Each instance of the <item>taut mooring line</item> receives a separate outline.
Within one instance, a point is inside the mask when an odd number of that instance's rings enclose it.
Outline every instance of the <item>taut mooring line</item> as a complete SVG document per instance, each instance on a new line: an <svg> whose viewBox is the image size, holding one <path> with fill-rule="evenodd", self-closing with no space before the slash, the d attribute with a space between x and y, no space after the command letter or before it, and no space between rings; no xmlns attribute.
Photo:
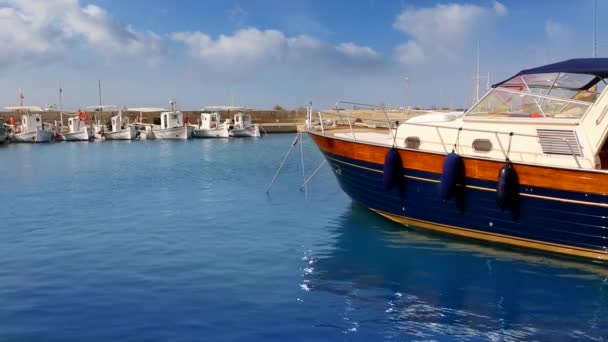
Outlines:
<svg viewBox="0 0 608 342"><path fill-rule="evenodd" d="M266 191L268 195L270 191L275 182L279 175L285 163L289 157L297 143L300 137L301 133L297 133L294 139L291 144L291 146L289 150L282 161L273 178L271 182Z"/></svg>
<svg viewBox="0 0 608 342"><path fill-rule="evenodd" d="M319 171L322 167L322 166L326 164L327 160L325 158L320 165L315 170L308 179L306 179L304 183L301 185L300 190L307 186L307 185L310 181Z"/></svg>

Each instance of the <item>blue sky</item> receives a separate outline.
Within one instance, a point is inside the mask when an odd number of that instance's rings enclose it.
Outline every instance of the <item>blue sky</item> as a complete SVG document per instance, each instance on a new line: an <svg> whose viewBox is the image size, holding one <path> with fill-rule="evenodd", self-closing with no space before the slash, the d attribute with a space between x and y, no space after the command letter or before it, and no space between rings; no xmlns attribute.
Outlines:
<svg viewBox="0 0 608 342"><path fill-rule="evenodd" d="M340 99L392 105L465 107L471 103L476 62L476 45L480 46L482 75L489 73L491 82L496 82L522 69L574 57L590 57L592 52L593 0L561 1L402 1L379 0L347 1L307 1L135 0L129 1L107 0L0 0L0 77L0 106L15 105L21 88L28 104L41 105L58 102L58 86L62 83L65 107L72 109L97 103L97 79L102 81L103 103L132 106L167 106L169 99L175 98L183 109L195 109L208 105L236 104L268 109L277 103L291 109L311 102L319 107L328 107ZM599 57L608 54L608 32L601 21L598 25ZM608 3L598 0L598 13L608 10Z"/></svg>

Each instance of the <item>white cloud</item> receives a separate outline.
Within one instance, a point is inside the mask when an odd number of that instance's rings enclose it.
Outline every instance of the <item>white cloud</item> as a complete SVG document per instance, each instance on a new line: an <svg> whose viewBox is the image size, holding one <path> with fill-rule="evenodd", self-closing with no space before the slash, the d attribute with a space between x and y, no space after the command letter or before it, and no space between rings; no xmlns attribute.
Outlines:
<svg viewBox="0 0 608 342"><path fill-rule="evenodd" d="M339 44L336 48L339 52L344 54L355 58L359 58L376 59L379 55L378 53L369 47L363 46L359 46L351 42Z"/></svg>
<svg viewBox="0 0 608 342"><path fill-rule="evenodd" d="M288 37L279 30L260 30L255 27L236 31L233 35L220 35L216 40L203 32L181 32L172 34L171 38L176 41L184 43L189 49L192 56L199 61L223 70L241 71L253 65L275 65L279 64L288 65L299 62L304 62L309 65L322 64L343 64L364 63L374 64L379 62L380 54L371 48L357 45L351 42L341 44L334 46L306 35Z"/></svg>
<svg viewBox="0 0 608 342"><path fill-rule="evenodd" d="M505 5L497 1L495 1L494 4L494 11L499 15L506 15L508 11Z"/></svg>
<svg viewBox="0 0 608 342"><path fill-rule="evenodd" d="M416 41L408 41L407 43L400 45L396 48L396 56L399 63L406 64L418 64L424 62L425 58L423 50Z"/></svg>
<svg viewBox="0 0 608 342"><path fill-rule="evenodd" d="M506 14L507 10L504 5L496 1L492 7L483 7L471 4L440 4L434 7L424 8L412 8L404 10L396 19L393 25L395 29L408 35L410 40L396 49L396 59L403 63L419 63L423 57L428 58L435 56L443 58L452 58L454 50L461 46L475 28L479 27L481 22L493 16Z"/></svg>
<svg viewBox="0 0 608 342"><path fill-rule="evenodd" d="M206 34L199 32L186 32L174 33L172 36L173 39L184 43L189 47L192 55L202 60L214 63L231 64L254 63L267 60L280 59L288 42L282 32L271 30L262 31L252 28L237 31L233 36L221 35L218 39L214 40Z"/></svg>
<svg viewBox="0 0 608 342"><path fill-rule="evenodd" d="M0 39L4 50L15 51L12 56L3 55L5 61L10 57L41 58L66 53L70 47L77 46L79 42L83 41L90 47L105 55L146 57L147 60L160 57L166 53L162 37L152 32L139 31L117 21L103 8L93 5L81 6L79 0L51 0L39 1L17 0L1 0L0 5Z"/></svg>

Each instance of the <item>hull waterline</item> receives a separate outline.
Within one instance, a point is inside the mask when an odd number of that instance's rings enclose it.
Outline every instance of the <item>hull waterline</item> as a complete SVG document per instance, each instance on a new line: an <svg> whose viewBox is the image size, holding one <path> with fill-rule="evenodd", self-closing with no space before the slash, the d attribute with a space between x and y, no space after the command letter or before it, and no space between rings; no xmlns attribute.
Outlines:
<svg viewBox="0 0 608 342"><path fill-rule="evenodd" d="M226 129L221 128L219 129L194 129L192 137L196 138L226 138L230 137L229 131Z"/></svg>
<svg viewBox="0 0 608 342"><path fill-rule="evenodd" d="M26 143L38 143L51 142L53 139L53 132L41 129L36 129L38 130L21 133L16 133L11 135L11 141L15 142Z"/></svg>
<svg viewBox="0 0 608 342"><path fill-rule="evenodd" d="M193 128L189 126L185 126L181 127L177 127L165 129L155 130L153 132L154 139L175 140L185 140L189 139L192 135ZM150 139L150 137L147 138Z"/></svg>
<svg viewBox="0 0 608 342"><path fill-rule="evenodd" d="M62 139L60 140L69 141L88 141L92 139L93 135L92 131L88 128L74 133L66 133L62 134Z"/></svg>
<svg viewBox="0 0 608 342"><path fill-rule="evenodd" d="M241 129L234 129L230 131L230 136L235 137L260 137L261 135L260 136L259 126L255 125L250 127Z"/></svg>
<svg viewBox="0 0 608 342"><path fill-rule="evenodd" d="M137 135L137 131L134 127L130 127L130 128L125 129L115 132L105 132L104 136L106 140L132 140L136 139Z"/></svg>

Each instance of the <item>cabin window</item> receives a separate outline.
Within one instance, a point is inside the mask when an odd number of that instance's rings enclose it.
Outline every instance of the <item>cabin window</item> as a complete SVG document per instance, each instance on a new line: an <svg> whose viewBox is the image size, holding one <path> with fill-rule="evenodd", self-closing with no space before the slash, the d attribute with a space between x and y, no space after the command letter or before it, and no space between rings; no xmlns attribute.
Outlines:
<svg viewBox="0 0 608 342"><path fill-rule="evenodd" d="M475 139L472 144L473 148L476 152L488 152L492 150L492 144L490 140L486 139Z"/></svg>
<svg viewBox="0 0 608 342"><path fill-rule="evenodd" d="M40 121L40 118L36 117L35 121L36 119L36 122L38 122Z"/></svg>
<svg viewBox="0 0 608 342"><path fill-rule="evenodd" d="M548 73L546 74L529 74L515 77L495 87L481 100L467 112L466 117L485 117L495 119L513 118L550 119L580 119L585 113L590 105L594 103L605 86L604 80L593 75L565 73Z"/></svg>
<svg viewBox="0 0 608 342"><path fill-rule="evenodd" d="M416 149L420 147L420 138L418 137L407 137L405 140L405 147L407 148L411 148Z"/></svg>
<svg viewBox="0 0 608 342"><path fill-rule="evenodd" d="M211 116L211 121L215 122L216 120L217 122L217 119L214 115L212 118Z"/></svg>
<svg viewBox="0 0 608 342"><path fill-rule="evenodd" d="M173 114L172 117L173 120L177 120L177 114Z"/></svg>

